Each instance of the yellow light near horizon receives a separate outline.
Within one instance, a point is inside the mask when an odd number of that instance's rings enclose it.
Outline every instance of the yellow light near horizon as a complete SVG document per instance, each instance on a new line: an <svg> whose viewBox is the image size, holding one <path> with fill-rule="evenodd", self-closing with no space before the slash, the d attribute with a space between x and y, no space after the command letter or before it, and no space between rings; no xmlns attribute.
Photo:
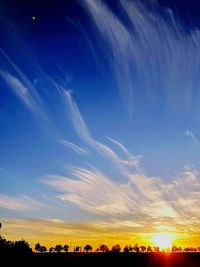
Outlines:
<svg viewBox="0 0 200 267"><path fill-rule="evenodd" d="M173 239L172 234L163 232L162 233L158 233L153 236L152 241L154 244L154 246L158 246L161 249L171 248L172 246Z"/></svg>

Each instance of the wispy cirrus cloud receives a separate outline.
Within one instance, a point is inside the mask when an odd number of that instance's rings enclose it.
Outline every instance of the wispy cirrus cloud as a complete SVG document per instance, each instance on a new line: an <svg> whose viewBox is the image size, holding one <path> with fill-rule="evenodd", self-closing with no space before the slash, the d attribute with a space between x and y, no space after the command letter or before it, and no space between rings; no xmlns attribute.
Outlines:
<svg viewBox="0 0 200 267"><path fill-rule="evenodd" d="M17 239L23 238L27 240L31 243L41 242L49 247L55 245L59 242L65 244L67 239L68 244L72 245L72 250L74 245L81 244L85 245L86 240L86 236L94 246L98 247L100 242L106 242L107 245L113 245L113 237L117 235L118 237L118 242L120 241L126 244L127 240L131 240L130 242L136 241L138 228L139 226L135 225L135 230L134 228L128 229L121 224L121 225L117 222L109 222L97 221L91 222L85 221L81 223L71 223L67 221L61 221L58 219L43 219L11 218L7 219L3 218L3 225L2 232L9 238L12 232L12 238ZM127 221L126 224L130 224Z"/></svg>
<svg viewBox="0 0 200 267"><path fill-rule="evenodd" d="M99 42L100 48L106 55L106 59L114 73L115 78L118 84L118 88L123 102L126 108L132 113L138 99L138 90L143 92L148 105L156 107L162 100L164 109L179 110L180 106L182 111L188 110L194 103L194 98L199 87L199 83L198 72L200 64L200 33L198 29L190 29L186 30L182 27L181 22L173 13L171 9L162 8L154 1L150 2L148 7L141 1L130 1L126 0L118 1L115 6L124 14L120 19L105 1L90 1L88 0L81 3L89 17L91 21L91 27L94 31L94 35ZM173 100L179 98L179 104Z"/></svg>
<svg viewBox="0 0 200 267"><path fill-rule="evenodd" d="M70 148L78 154L81 155L88 155L88 153L86 149L79 146L69 141L64 140L60 140L60 144L64 145L66 148Z"/></svg>
<svg viewBox="0 0 200 267"><path fill-rule="evenodd" d="M70 117L75 130L77 134L82 140L84 142L94 149L95 150L101 155L106 158L114 162L118 167L120 169L123 171L124 166L123 162L116 152L114 152L111 148L104 144L94 139L90 133L90 132L79 109L70 91L58 86L60 93L63 98L64 102L69 110L70 112ZM138 161L137 157L129 154L129 157L131 157L131 164L133 167L137 166ZM127 163L126 161L125 164Z"/></svg>
<svg viewBox="0 0 200 267"><path fill-rule="evenodd" d="M193 133L193 132L188 129L185 131L185 135L192 138L192 139L196 145L200 146L200 142L199 141Z"/></svg>
<svg viewBox="0 0 200 267"><path fill-rule="evenodd" d="M93 172L87 169L77 168L72 170L73 176L79 178L79 180L73 180L68 177L56 176L49 176L50 179L45 179L44 182L50 186L57 189L64 193L67 189L71 187L70 194L64 194L57 196L62 200L69 201L83 208L83 209L94 213L110 215L113 214L124 214L124 211L129 212L127 202L129 198L126 194L127 193L125 189L121 188L121 185L117 185L112 181L99 172ZM64 191L61 191L63 187ZM115 199L115 201L112 200Z"/></svg>
<svg viewBox="0 0 200 267"><path fill-rule="evenodd" d="M43 204L37 200L30 197L26 195L13 196L9 196L4 194L0 194L0 208L11 210L20 211L32 210L44 207L44 204Z"/></svg>
<svg viewBox="0 0 200 267"><path fill-rule="evenodd" d="M114 143L116 145L122 150L120 151L123 151L126 155L127 156L131 158L132 156L132 155L124 145L123 145L119 142L115 140L114 139L107 136L107 139Z"/></svg>
<svg viewBox="0 0 200 267"><path fill-rule="evenodd" d="M124 154L125 159L112 149L105 145L95 140L92 136L74 99L72 93L59 86L60 93L63 98L66 105L70 112L69 115L75 130L83 142L91 147L98 153L111 162L115 162L117 167L121 168L124 181L120 183L112 179L101 171L95 168L83 168L75 167L70 170L71 175L64 176L50 175L44 179L44 183L55 189L61 193L56 197L63 201L71 202L80 208L86 211L103 216L109 216L115 220L124 221L129 221L141 225L146 224L150 221L158 227L165 222L166 227L179 229L188 229L187 225L192 226L194 218L198 218L197 214L199 210L197 203L199 200L200 184L198 171L191 168L186 170L177 177L173 177L169 183L160 177L149 177L141 170L140 166L139 158L135 156L123 145L119 142L109 137L107 138ZM188 222L181 228L180 225L184 220ZM188 204L186 208L185 204L184 199Z"/></svg>
<svg viewBox="0 0 200 267"><path fill-rule="evenodd" d="M69 176L62 176L52 175L45 178L43 182L61 193L56 197L63 201L71 202L87 212L95 213L104 216L108 216L114 220L120 221L122 224L128 221L130 225L137 224L144 228L150 222L154 225L156 230L159 225L164 225L168 228L173 227L178 231L188 231L199 227L198 223L193 222L199 220L200 209L198 204L200 199L200 184L198 171L191 169L187 169L171 182L166 182L162 179L158 177L150 177L136 173L131 175L128 182L120 183L115 182L97 170L93 170L84 168L74 168L71 172L73 179Z"/></svg>
<svg viewBox="0 0 200 267"><path fill-rule="evenodd" d="M140 155L136 156L129 152L127 148L122 144L118 141L114 140L113 138L107 137L107 139L111 141L113 143L125 154L126 158L127 159L121 159L120 162L125 165L130 167L133 166L139 170L139 162L141 157Z"/></svg>
<svg viewBox="0 0 200 267"><path fill-rule="evenodd" d="M48 111L48 104L40 96L37 92L37 88L26 76L12 61L2 50L1 51L16 73L15 76L9 72L0 69L0 75L21 101L30 111L36 118L39 125L41 125L45 132L61 145L67 146L74 150L78 154L87 155L86 150L71 142L67 141L63 139L58 139L58 136L54 134L56 132L58 126L51 121L51 115ZM120 162L118 156L112 149L105 145L95 140L92 136L82 116L74 99L70 90L66 90L64 87L54 80L43 74L43 78L45 79L55 87L53 93L57 100L61 105L63 113L67 115L65 117L65 122L68 123L68 119L67 121L66 118L71 119L73 125L78 135L82 140L83 142L92 147L102 155L111 159L116 162ZM71 116L68 116L68 111L70 112Z"/></svg>
<svg viewBox="0 0 200 267"><path fill-rule="evenodd" d="M10 87L15 93L22 101L25 105L26 105L31 109L33 109L33 100L29 93L28 89L21 83L18 79L7 72L5 72L1 70L0 73L0 74L4 79Z"/></svg>
<svg viewBox="0 0 200 267"><path fill-rule="evenodd" d="M79 245L84 244L85 246L86 238L89 239L93 246L98 247L101 242L105 243L110 246L115 242L120 242L121 245L132 244L136 243L139 239L144 244L149 242L149 237L151 238L153 232L160 230L170 231L173 236L178 238L184 240L183 245L189 236L192 238L194 243L198 245L198 232L190 231L184 231L185 227L180 228L181 230L177 233L177 229L169 225L156 224L151 220L142 222L143 224L136 223L132 220L125 220L111 219L108 221L95 220L97 221L84 221L81 223L71 223L67 221L63 221L57 218L53 219L39 219L17 218L2 218L3 225L2 232L6 236L15 240L18 240L23 237L24 239L29 241L33 246L37 241L49 247L58 243L66 244L66 239L72 246L77 245L77 239ZM172 224L172 220L170 217L169 224Z"/></svg>
<svg viewBox="0 0 200 267"><path fill-rule="evenodd" d="M44 131L49 137L55 141L60 137L57 127L53 122L52 117L50 113L51 107L49 107L48 99L46 99L44 95L42 95L39 89L41 85L38 85L37 79L32 81L12 60L1 48L0 53L6 60L9 65L9 72L7 69L0 67L0 77L5 81L8 86L12 91L18 98L22 104L26 107L35 120L35 121ZM49 80L48 76L43 72L41 68L37 67L39 68L38 76L40 76L44 83ZM56 90L55 89L52 96L57 97Z"/></svg>
<svg viewBox="0 0 200 267"><path fill-rule="evenodd" d="M32 112L41 114L40 115L40 116L44 116L44 110L41 109L41 98L37 92L37 91L33 84L21 70L7 55L1 48L0 50L1 54L2 54L10 65L13 70L15 74L11 74L11 73L2 69L0 70L0 74L3 79L5 80L8 85L19 98Z"/></svg>
<svg viewBox="0 0 200 267"><path fill-rule="evenodd" d="M101 36L99 40L103 41L105 45L109 52L109 56L106 52L107 57L112 69L115 76L122 99L125 106L132 112L133 96L133 87L130 63L131 35L123 24L109 9L106 4L101 1L91 1L87 0L81 3L81 4L89 15L95 28L95 32ZM126 88L126 94L124 94L124 88Z"/></svg>

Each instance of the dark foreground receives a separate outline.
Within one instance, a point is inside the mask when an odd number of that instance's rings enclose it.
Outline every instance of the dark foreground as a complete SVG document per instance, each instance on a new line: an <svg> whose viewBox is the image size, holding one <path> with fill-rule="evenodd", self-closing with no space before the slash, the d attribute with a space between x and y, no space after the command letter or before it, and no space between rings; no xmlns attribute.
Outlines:
<svg viewBox="0 0 200 267"><path fill-rule="evenodd" d="M139 253L141 254L133 253L69 253L56 253L48 254L50 253L41 254L33 253L29 255L0 255L1 262L5 263L1 266L47 266L49 267L54 266L58 267L60 266L79 267L83 266L90 267L98 267L111 266L115 267L119 266L124 267L131 267L129 266L137 267L141 266L148 267L168 267L166 266L175 267L200 267L200 253L171 253L167 254L163 253Z"/></svg>

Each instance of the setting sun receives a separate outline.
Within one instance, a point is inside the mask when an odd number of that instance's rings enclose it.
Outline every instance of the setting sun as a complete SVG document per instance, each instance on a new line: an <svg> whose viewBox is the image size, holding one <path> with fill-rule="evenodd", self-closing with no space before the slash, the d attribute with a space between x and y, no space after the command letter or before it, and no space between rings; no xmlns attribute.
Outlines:
<svg viewBox="0 0 200 267"><path fill-rule="evenodd" d="M172 247L172 245L173 239L171 234L169 233L160 233L156 234L152 239L152 243L153 242L156 247L157 245L160 249L164 249Z"/></svg>

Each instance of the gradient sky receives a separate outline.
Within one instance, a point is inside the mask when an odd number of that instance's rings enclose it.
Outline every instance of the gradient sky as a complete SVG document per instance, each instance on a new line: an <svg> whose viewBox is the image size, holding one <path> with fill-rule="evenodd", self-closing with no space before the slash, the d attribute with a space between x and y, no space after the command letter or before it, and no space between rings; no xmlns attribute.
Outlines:
<svg viewBox="0 0 200 267"><path fill-rule="evenodd" d="M1 1L0 10L0 150L0 216L3 226L0 233L9 239L26 239L32 244L37 241L47 245L66 242L73 244L90 242L95 246L101 243L111 244L118 242L125 244L140 242L149 243L156 234L166 232L170 234L174 242L183 245L199 245L200 225L200 129L200 5L196 1L178 0L170 1L130 1L126 0L110 1L85 0L81 1L65 0L37 1Z"/></svg>

